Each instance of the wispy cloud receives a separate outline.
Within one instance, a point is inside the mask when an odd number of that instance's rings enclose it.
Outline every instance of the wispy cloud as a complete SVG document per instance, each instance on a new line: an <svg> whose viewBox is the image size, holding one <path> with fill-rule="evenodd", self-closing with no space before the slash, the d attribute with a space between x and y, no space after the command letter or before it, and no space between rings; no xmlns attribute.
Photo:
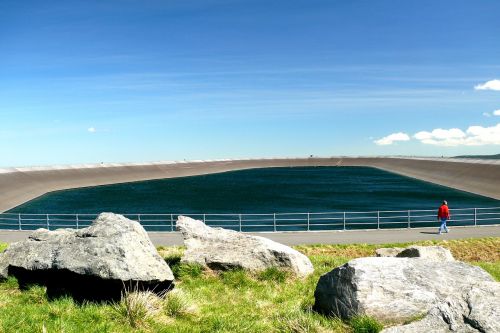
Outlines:
<svg viewBox="0 0 500 333"><path fill-rule="evenodd" d="M500 91L500 80L495 79L486 82L482 84L479 84L474 87L475 90L489 90Z"/></svg>
<svg viewBox="0 0 500 333"><path fill-rule="evenodd" d="M488 112L483 112L482 115L486 117L496 116L500 116L500 109L497 109L490 113Z"/></svg>
<svg viewBox="0 0 500 333"><path fill-rule="evenodd" d="M415 134L414 138L420 141L425 144L437 145L446 146L454 146L459 145L461 141L466 137L466 134L461 130L457 128L447 129L443 129L439 128L431 131L421 131Z"/></svg>
<svg viewBox="0 0 500 333"><path fill-rule="evenodd" d="M90 133L95 133L96 131L97 130L93 127L90 127L86 130Z"/></svg>
<svg viewBox="0 0 500 333"><path fill-rule="evenodd" d="M445 129L437 128L430 131L420 131L413 135L413 138L424 144L438 146L450 147L463 146L473 146L496 145L500 145L500 122L497 125L488 127L480 126L470 126L464 131L458 128ZM380 145L391 145L398 141L409 141L410 137L406 133L398 132L374 141L375 144ZM494 115L500 115L500 110L495 110Z"/></svg>
<svg viewBox="0 0 500 333"><path fill-rule="evenodd" d="M391 145L396 142L399 141L408 141L411 139L410 138L408 134L401 132L397 132L399 133L394 133L380 139L373 141L378 145Z"/></svg>
<svg viewBox="0 0 500 333"><path fill-rule="evenodd" d="M440 146L446 146L450 147L459 146L471 146L494 145L500 145L500 123L495 126L488 127L478 126L469 126L465 132L457 128L445 129L438 128L431 131L422 131L415 134L414 138L425 144Z"/></svg>

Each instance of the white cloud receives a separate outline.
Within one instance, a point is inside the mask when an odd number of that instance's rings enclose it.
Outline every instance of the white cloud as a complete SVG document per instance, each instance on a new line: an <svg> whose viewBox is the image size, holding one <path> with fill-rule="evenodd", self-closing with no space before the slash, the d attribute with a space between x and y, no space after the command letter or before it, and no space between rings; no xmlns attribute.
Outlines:
<svg viewBox="0 0 500 333"><path fill-rule="evenodd" d="M90 127L86 130L91 133L95 133L96 131L97 130L93 127Z"/></svg>
<svg viewBox="0 0 500 333"><path fill-rule="evenodd" d="M500 109L493 111L493 115L498 116L500 116Z"/></svg>
<svg viewBox="0 0 500 333"><path fill-rule="evenodd" d="M422 131L415 134L414 138L426 144L441 146L462 146L460 145L469 146L492 145L500 145L500 123L495 126L488 127L478 126L471 126L464 132L461 130L456 128L448 129L435 129L431 132L426 131Z"/></svg>
<svg viewBox="0 0 500 333"><path fill-rule="evenodd" d="M486 117L491 117L491 114L487 112L483 112L482 115Z"/></svg>
<svg viewBox="0 0 500 333"><path fill-rule="evenodd" d="M397 141L406 141L410 140L410 138L406 133L398 132L399 133L394 133L380 139L373 141L378 145L390 145Z"/></svg>
<svg viewBox="0 0 500 333"><path fill-rule="evenodd" d="M496 80L491 80L486 82L482 84L477 85L473 88L476 90L489 90L500 91L500 80L498 80L494 79Z"/></svg>

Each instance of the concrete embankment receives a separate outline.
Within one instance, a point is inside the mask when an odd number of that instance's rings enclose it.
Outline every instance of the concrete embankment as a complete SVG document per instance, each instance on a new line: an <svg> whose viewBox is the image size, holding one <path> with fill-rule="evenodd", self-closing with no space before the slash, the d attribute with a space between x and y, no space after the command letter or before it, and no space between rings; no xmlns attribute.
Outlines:
<svg viewBox="0 0 500 333"><path fill-rule="evenodd" d="M233 160L177 162L111 165L96 165L65 167L21 168L0 170L0 213L48 192L66 189L156 179L180 177L254 168L306 166L363 166L374 167L406 176L486 196L500 200L500 164L495 162L441 159L400 158L378 157L333 157L329 158L305 158Z"/></svg>

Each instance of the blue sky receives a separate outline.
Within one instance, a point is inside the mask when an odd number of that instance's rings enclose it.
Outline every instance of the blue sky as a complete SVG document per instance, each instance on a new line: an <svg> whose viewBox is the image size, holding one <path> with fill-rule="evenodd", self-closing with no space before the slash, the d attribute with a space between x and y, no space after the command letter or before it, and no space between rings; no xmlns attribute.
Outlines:
<svg viewBox="0 0 500 333"><path fill-rule="evenodd" d="M420 0L239 1L235 0L175 1L143 0L25 1L1 0L0 8L0 166L254 157L323 155L422 155L491 154L500 152L500 110L500 72L500 1Z"/></svg>

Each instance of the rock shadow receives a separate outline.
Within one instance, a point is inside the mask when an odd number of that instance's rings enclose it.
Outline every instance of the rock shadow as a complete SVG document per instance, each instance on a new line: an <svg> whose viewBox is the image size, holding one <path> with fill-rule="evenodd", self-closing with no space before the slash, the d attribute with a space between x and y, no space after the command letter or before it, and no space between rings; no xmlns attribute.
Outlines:
<svg viewBox="0 0 500 333"><path fill-rule="evenodd" d="M32 271L17 267L9 267L9 275L16 277L18 281L20 290L24 290L28 289L30 285L39 285L46 286L48 299L53 300L65 296L71 296L77 303L92 302L115 302L120 300L123 292L128 290L139 291L151 291L157 294L163 294L174 288L174 283L171 281L136 281L132 280L124 281L116 279L103 279L93 276L87 276L75 273L68 270L59 270L55 269L45 270L36 270Z"/></svg>

